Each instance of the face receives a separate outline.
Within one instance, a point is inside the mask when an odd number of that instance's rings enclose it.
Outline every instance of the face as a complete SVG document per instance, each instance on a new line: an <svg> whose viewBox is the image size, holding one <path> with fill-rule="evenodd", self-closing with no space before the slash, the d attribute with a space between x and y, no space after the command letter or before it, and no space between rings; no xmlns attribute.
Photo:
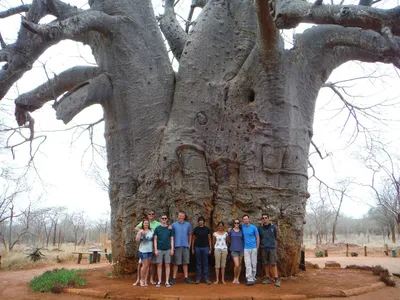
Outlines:
<svg viewBox="0 0 400 300"><path fill-rule="evenodd" d="M204 220L200 220L199 223L200 226L204 226Z"/></svg>
<svg viewBox="0 0 400 300"><path fill-rule="evenodd" d="M178 220L181 222L183 222L185 218L185 214L183 213L179 213L178 216Z"/></svg>
<svg viewBox="0 0 400 300"><path fill-rule="evenodd" d="M167 216L163 215L161 218L161 223L165 225L168 219Z"/></svg>
<svg viewBox="0 0 400 300"><path fill-rule="evenodd" d="M224 230L224 226L221 224L219 224L218 227L217 227L219 231L223 231Z"/></svg>
<svg viewBox="0 0 400 300"><path fill-rule="evenodd" d="M150 221L146 220L144 221L143 222L143 229L148 229L149 227L149 222Z"/></svg>
<svg viewBox="0 0 400 300"><path fill-rule="evenodd" d="M150 221L153 221L155 217L155 212L154 211L150 211L147 215Z"/></svg>
<svg viewBox="0 0 400 300"><path fill-rule="evenodd" d="M244 216L246 217L243 217L243 223L247 225L250 223L249 217L248 216Z"/></svg>
<svg viewBox="0 0 400 300"><path fill-rule="evenodd" d="M234 227L238 228L240 224L240 220L234 220Z"/></svg>
<svg viewBox="0 0 400 300"><path fill-rule="evenodd" d="M262 218L262 223L265 224L269 224L270 220L269 216L265 215L263 215Z"/></svg>

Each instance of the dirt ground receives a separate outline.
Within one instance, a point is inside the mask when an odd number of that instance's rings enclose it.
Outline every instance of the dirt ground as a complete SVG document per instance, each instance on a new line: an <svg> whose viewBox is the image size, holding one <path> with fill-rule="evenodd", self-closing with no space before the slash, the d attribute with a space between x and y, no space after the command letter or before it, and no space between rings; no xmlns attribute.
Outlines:
<svg viewBox="0 0 400 300"><path fill-rule="evenodd" d="M200 296L204 299L217 299L221 297L254 297L288 295L306 295L310 298L319 299L330 295L332 299L342 299L334 297L340 291L379 283L379 279L370 272L357 270L335 269L308 269L291 278L283 278L281 287L277 288L272 285L257 284L248 288L245 284L235 285L231 283L231 277L227 276L227 285L207 285L203 283L199 285L185 285L182 278L178 277L178 284L168 288L164 286L160 288L154 286L144 287L132 287L134 277L123 279L110 278L111 266L104 262L94 265L90 265L85 262L81 264L52 265L28 270L14 271L0 270L0 299L94 299L77 295L65 294L60 295L35 293L30 290L28 283L32 278L50 269L63 267L68 268L81 268L85 270L85 274L88 284L84 289L92 289L98 291L108 291L110 297L116 299L139 299L139 297L156 297L160 295L184 296L188 299L194 299ZM400 299L400 280L397 280L397 287L393 288L387 287L365 294L347 298L349 299L366 300L379 299L396 300ZM374 265L381 264L385 259L395 271L400 267L400 258L389 258L378 255L363 257L363 265ZM306 260L323 265L325 260L341 260L342 268L347 264L358 264L357 258L360 262L361 257L354 258L336 257L332 250L332 257L320 259L313 257L313 252L306 252ZM189 275L194 279L194 274ZM349 260L345 264L344 259Z"/></svg>

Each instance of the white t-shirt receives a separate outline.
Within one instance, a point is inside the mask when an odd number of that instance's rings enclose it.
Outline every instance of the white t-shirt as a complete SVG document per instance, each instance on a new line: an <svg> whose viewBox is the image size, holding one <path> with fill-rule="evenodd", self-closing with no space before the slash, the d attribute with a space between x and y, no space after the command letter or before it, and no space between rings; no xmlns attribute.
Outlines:
<svg viewBox="0 0 400 300"><path fill-rule="evenodd" d="M222 234L218 234L216 231L213 235L216 239L216 241L214 247L215 249L220 250L227 250L228 247L227 246L226 239L228 235L227 231Z"/></svg>

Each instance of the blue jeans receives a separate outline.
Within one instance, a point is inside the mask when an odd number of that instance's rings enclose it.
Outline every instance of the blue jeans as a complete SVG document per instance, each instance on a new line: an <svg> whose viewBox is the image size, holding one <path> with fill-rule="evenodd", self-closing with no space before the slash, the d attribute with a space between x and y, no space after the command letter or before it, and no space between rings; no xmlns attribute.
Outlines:
<svg viewBox="0 0 400 300"><path fill-rule="evenodd" d="M204 270L204 274L205 280L209 280L208 264L208 260L209 248L207 247L203 248L199 247L195 247L196 260L197 264L196 271L196 280L200 280L201 276L201 272L202 266L203 265Z"/></svg>

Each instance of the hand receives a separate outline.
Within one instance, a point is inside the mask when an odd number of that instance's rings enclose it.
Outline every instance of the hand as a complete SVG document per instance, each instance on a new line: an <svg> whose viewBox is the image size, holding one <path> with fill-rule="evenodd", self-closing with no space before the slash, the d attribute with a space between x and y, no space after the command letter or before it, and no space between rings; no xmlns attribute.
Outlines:
<svg viewBox="0 0 400 300"><path fill-rule="evenodd" d="M140 229L139 232L141 235L144 235L144 230L142 229Z"/></svg>
<svg viewBox="0 0 400 300"><path fill-rule="evenodd" d="M169 225L168 228L170 230L172 230L172 225Z"/></svg>
<svg viewBox="0 0 400 300"><path fill-rule="evenodd" d="M212 249L210 247L209 252L210 255L212 253Z"/></svg>
<svg viewBox="0 0 400 300"><path fill-rule="evenodd" d="M193 255L195 252L195 250L193 248L191 252L192 252Z"/></svg>
<svg viewBox="0 0 400 300"><path fill-rule="evenodd" d="M170 252L170 253L173 257L174 253L174 249L171 249Z"/></svg>
<svg viewBox="0 0 400 300"><path fill-rule="evenodd" d="M154 252L157 257L159 254L158 250L156 249Z"/></svg>

